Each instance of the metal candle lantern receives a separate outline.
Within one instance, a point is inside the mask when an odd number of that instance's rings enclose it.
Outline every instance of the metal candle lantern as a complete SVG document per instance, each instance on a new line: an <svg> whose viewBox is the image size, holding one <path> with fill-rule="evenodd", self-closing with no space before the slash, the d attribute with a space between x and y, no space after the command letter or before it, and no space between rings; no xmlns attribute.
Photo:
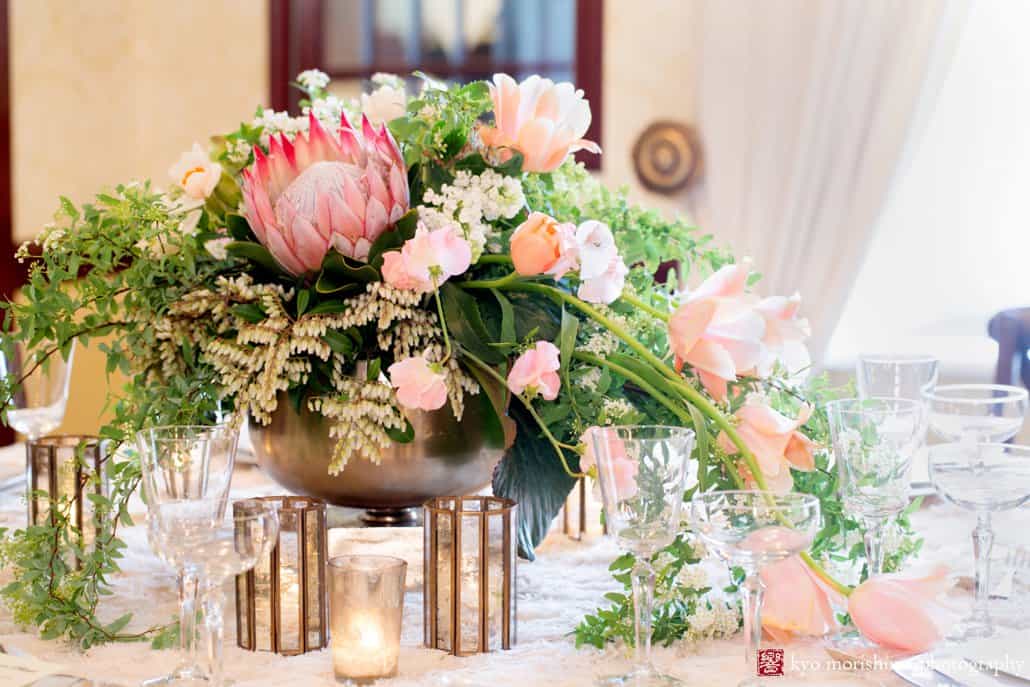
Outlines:
<svg viewBox="0 0 1030 687"><path fill-rule="evenodd" d="M106 482L104 478L103 465L106 455L106 443L95 436L81 435L55 435L28 441L27 447L28 515L30 525L39 525L49 519L53 524L59 512L67 508L67 525L75 529L80 550L88 553L96 542L99 526L93 502L88 498L89 494L106 495ZM77 568L82 562L76 557L74 563ZM46 496L40 496L37 492L45 492Z"/></svg>
<svg viewBox="0 0 1030 687"><path fill-rule="evenodd" d="M585 478L579 478L566 500L561 513L562 532L571 539L581 542L587 534L608 534L607 525L602 522L600 504L588 492L589 487Z"/></svg>
<svg viewBox="0 0 1030 687"><path fill-rule="evenodd" d="M515 598L516 570L515 501L496 497L440 497L425 504L424 533L424 645L459 656L510 648L516 641L516 605Z"/></svg>
<svg viewBox="0 0 1030 687"><path fill-rule="evenodd" d="M267 559L258 562L255 568L236 577L237 646L248 650L270 651L283 655L297 655L322 649L328 645L327 588L325 573L327 554L326 504L318 499L290 496L273 496L236 501L233 505L235 514L245 513L261 502L273 502L277 505L280 523L278 542Z"/></svg>

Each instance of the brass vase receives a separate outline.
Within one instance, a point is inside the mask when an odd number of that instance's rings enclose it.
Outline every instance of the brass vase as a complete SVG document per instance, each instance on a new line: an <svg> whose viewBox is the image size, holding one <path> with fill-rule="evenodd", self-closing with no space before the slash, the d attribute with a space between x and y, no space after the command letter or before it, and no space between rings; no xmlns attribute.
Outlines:
<svg viewBox="0 0 1030 687"><path fill-rule="evenodd" d="M330 475L327 470L335 441L329 437L329 420L305 408L298 414L282 394L278 407L267 427L251 422L250 431L258 464L273 480L295 493L322 499L331 504L365 509L364 522L375 525L410 525L417 521L420 506L434 497L471 494L486 486L502 453L500 449L487 447L482 429L483 413L480 397L467 396L463 417L457 421L448 404L437 411L405 411L414 429L414 438L410 443L396 444L383 451L381 463L377 465L361 457L353 457L340 474Z"/></svg>

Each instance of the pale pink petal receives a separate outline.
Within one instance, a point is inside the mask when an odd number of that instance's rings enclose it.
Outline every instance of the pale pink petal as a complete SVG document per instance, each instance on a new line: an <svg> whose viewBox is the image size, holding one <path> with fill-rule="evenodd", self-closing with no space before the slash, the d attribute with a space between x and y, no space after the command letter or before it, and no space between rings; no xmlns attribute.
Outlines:
<svg viewBox="0 0 1030 687"><path fill-rule="evenodd" d="M762 568L760 575L766 587L762 607L763 629L782 633L821 636L837 629L837 624L829 596L808 567L796 556Z"/></svg>
<svg viewBox="0 0 1030 687"><path fill-rule="evenodd" d="M867 639L883 646L910 652L921 652L929 650L941 637L941 629L931 609L932 600L941 590L943 576L939 571L928 577L912 580L904 580L894 576L882 576L871 578L857 587L849 597L848 610L854 623Z"/></svg>
<svg viewBox="0 0 1030 687"><path fill-rule="evenodd" d="M716 343L702 339L696 342L687 354L681 356L685 361L695 368L712 374L727 380L734 380L736 376L736 367L730 353L723 347Z"/></svg>
<svg viewBox="0 0 1030 687"><path fill-rule="evenodd" d="M691 300L679 307L669 319L669 336L672 349L680 358L686 358L697 343L709 325L718 305L714 300Z"/></svg>

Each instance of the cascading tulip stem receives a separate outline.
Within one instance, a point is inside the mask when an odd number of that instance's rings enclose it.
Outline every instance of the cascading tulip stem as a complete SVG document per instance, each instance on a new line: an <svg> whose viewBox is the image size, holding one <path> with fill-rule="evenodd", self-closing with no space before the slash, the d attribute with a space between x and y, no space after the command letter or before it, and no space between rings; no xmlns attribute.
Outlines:
<svg viewBox="0 0 1030 687"><path fill-rule="evenodd" d="M768 491L768 487L754 455L748 447L732 422L710 401L699 391L690 385L661 359L596 308L576 297L555 287L517 279L517 274L513 273L499 279L463 282L462 287L474 289L495 289L533 292L548 296L556 302L570 305L605 327L663 375L688 401L706 415L723 431L738 450L740 456L748 466L757 487L763 491ZM806 552L801 557L817 576L844 596L850 595L851 589L836 580ZM730 465L730 473L738 487L743 486L734 466ZM621 298L628 304L638 308L641 301L632 296L628 300L625 295Z"/></svg>

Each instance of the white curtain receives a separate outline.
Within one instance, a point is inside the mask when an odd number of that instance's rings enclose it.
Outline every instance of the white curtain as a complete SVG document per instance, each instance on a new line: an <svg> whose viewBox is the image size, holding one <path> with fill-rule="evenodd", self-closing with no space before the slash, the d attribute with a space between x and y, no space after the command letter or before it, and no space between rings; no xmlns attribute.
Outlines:
<svg viewBox="0 0 1030 687"><path fill-rule="evenodd" d="M698 0L700 20L696 23L698 103L696 119L704 152L704 178L688 199L696 221L739 256L750 255L763 278L758 288L765 294L802 294L802 312L813 324L812 358L819 361L836 323L909 140L918 133L917 112L930 112L936 86L932 66L943 63L939 53L952 51L962 0L781 0L750 1Z"/></svg>

